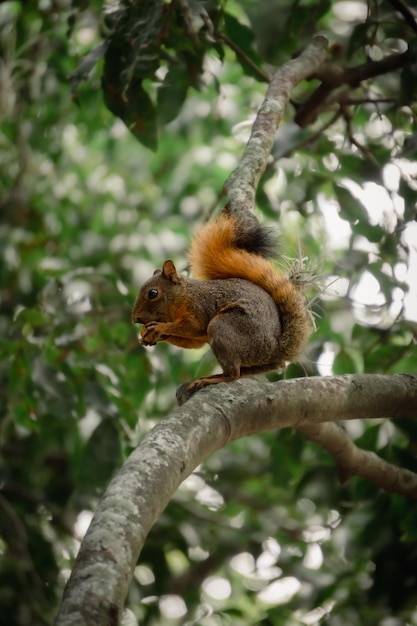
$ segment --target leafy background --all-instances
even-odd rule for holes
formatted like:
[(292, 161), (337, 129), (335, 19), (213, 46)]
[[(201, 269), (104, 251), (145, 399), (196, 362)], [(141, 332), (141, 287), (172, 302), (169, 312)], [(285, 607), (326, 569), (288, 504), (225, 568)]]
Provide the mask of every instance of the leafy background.
[[(0, 179), (0, 431), (1, 459), (0, 524), (0, 613), (5, 623), (21, 626), (51, 623), (81, 536), (109, 479), (148, 430), (174, 407), (176, 386), (213, 369), (215, 360), (203, 351), (185, 351), (162, 345), (148, 351), (139, 347), (129, 315), (139, 284), (170, 256), (185, 270), (187, 244), (195, 226), (210, 215), (219, 203), (224, 181), (239, 159), (253, 118), (265, 92), (263, 63), (283, 64), (319, 30), (330, 38), (333, 62), (350, 66), (413, 47), (416, 34), (389, 2), (328, 2), (271, 0), (236, 2), (112, 2), (104, 14), (101, 2), (49, 0), (40, 3), (4, 2), (0, 5), (1, 84)], [(415, 506), (401, 497), (386, 494), (357, 478), (341, 487), (332, 461), (322, 450), (288, 430), (238, 441), (214, 455), (185, 482), (155, 526), (137, 568), (128, 600), (130, 618), (144, 624), (324, 624), (417, 625), (417, 516)], [(355, 97), (386, 99), (378, 105), (367, 102), (351, 107), (348, 118), (326, 110), (312, 125), (301, 129), (294, 124), (294, 107), (289, 107), (258, 195), (259, 216), (280, 226), (285, 254), (295, 255), (299, 246), (316, 263), (328, 283), (341, 276), (315, 304), (320, 318), (303, 366), (290, 366), (285, 376), (354, 372), (416, 373), (416, 169), (415, 165), (416, 65), (412, 61), (399, 70), (376, 77), (355, 89)], [(417, 426), (411, 421), (348, 423), (349, 432), (358, 444), (416, 472)], [(305, 99), (317, 85), (313, 80), (296, 89), (294, 104)]]

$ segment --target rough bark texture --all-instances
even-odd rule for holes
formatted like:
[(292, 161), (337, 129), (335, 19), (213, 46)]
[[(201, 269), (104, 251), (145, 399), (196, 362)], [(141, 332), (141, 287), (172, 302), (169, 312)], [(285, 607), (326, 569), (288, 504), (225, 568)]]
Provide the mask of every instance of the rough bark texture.
[(274, 383), (258, 378), (250, 378), (202, 390), (155, 427), (127, 460), (104, 494), (82, 545), (64, 595), (60, 611), (56, 621), (56, 626), (85, 625), (98, 626), (119, 624), (131, 576), (148, 533), (180, 484), (208, 455), (236, 439), (264, 431), (293, 426), (326, 448), (336, 459), (345, 475), (361, 475), (386, 489), (417, 499), (417, 475), (384, 462), (375, 455), (359, 450), (335, 422), (361, 418), (415, 418), (417, 414), (417, 378), (407, 375), (364, 375), (293, 379)]

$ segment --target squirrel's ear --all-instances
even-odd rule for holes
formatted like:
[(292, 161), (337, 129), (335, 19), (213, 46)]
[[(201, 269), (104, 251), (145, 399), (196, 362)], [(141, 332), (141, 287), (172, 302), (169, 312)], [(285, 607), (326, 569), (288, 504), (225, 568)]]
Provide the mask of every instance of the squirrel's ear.
[(179, 281), (179, 277), (176, 271), (175, 265), (174, 264), (172, 260), (166, 260), (163, 265), (162, 272), (162, 276), (169, 280), (170, 280), (175, 283)]

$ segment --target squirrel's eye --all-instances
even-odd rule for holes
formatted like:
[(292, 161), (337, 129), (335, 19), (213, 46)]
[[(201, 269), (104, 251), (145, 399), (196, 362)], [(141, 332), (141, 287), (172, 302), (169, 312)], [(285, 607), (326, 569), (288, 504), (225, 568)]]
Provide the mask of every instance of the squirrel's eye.
[(153, 288), (154, 289), (150, 289), (148, 293), (148, 298), (151, 300), (156, 298), (158, 294), (158, 290)]

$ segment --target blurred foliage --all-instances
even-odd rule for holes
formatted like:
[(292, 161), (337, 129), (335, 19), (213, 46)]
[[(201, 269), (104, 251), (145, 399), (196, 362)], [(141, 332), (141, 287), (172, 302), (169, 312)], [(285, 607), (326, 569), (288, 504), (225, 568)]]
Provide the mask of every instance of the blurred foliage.
[[(262, 63), (284, 63), (319, 30), (329, 36), (333, 61), (347, 67), (415, 47), (415, 29), (389, 2), (243, 1), (109, 2), (105, 13), (99, 1), (44, 0), (38, 3), (11, 1), (0, 4), (0, 352), (0, 432), (1, 460), (0, 523), (0, 613), (5, 624), (23, 626), (51, 623), (81, 535), (110, 477), (148, 430), (174, 406), (176, 385), (212, 370), (213, 357), (162, 345), (150, 350), (139, 348), (129, 312), (139, 285), (168, 256), (185, 269), (187, 241), (196, 223), (214, 212), (224, 182), (240, 157), (250, 124), (265, 92)], [(341, 488), (333, 462), (322, 450), (288, 430), (238, 441), (211, 457), (180, 489), (152, 532), (135, 574), (127, 605), (143, 624), (253, 625), (346, 624), (396, 626), (417, 624), (417, 518), (414, 504), (383, 492), (357, 478)], [(331, 108), (305, 129), (295, 126), (292, 106), (278, 134), (271, 161), (258, 194), (259, 213), (281, 228), (285, 254), (297, 254), (298, 244), (319, 267), (329, 290), (315, 303), (319, 321), (303, 366), (292, 365), (284, 376), (355, 372), (416, 372), (416, 183), (415, 147), (416, 97), (415, 62), (351, 88), (358, 102), (336, 119)], [(358, 444), (416, 472), (417, 428), (411, 421), (348, 423), (347, 428)], [(297, 88), (293, 103), (304, 101), (316, 86), (313, 80)]]

